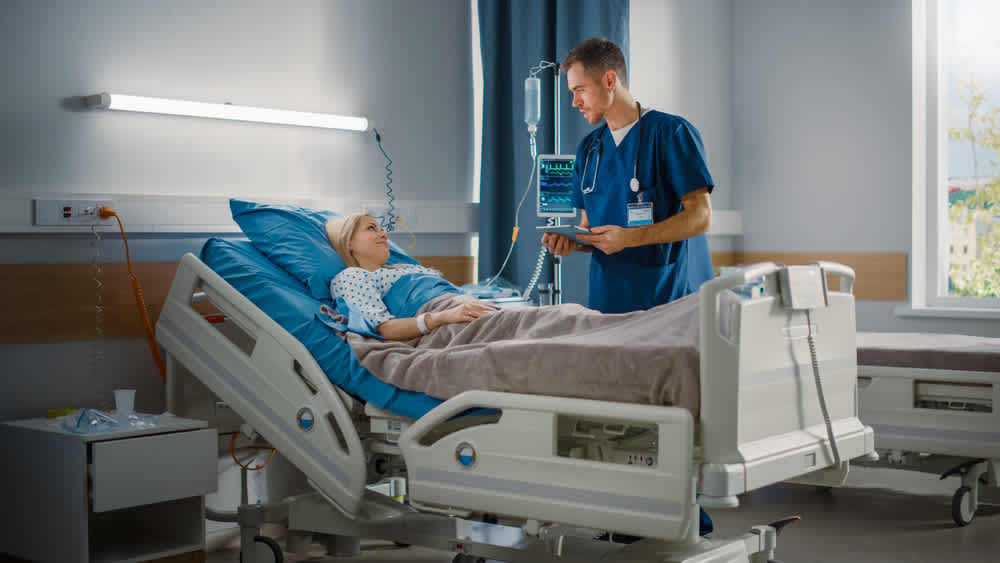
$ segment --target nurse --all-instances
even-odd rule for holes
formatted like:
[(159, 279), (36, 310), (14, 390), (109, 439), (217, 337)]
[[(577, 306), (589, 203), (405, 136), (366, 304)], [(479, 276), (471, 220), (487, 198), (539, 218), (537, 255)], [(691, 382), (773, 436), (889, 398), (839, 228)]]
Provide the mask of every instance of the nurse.
[(581, 210), (581, 226), (590, 228), (594, 234), (578, 236), (588, 245), (580, 244), (564, 236), (551, 233), (543, 234), (542, 242), (554, 255), (565, 256), (574, 251), (592, 251), (588, 307), (606, 313), (619, 313), (650, 308), (696, 292), (702, 283), (715, 276), (705, 235), (711, 224), (710, 194), (714, 186), (706, 164), (703, 144), (698, 130), (682, 117), (643, 107), (629, 94), (625, 61), (622, 51), (608, 39), (596, 38), (582, 42), (569, 52), (561, 66), (567, 77), (574, 105), (591, 125), (603, 124), (584, 138), (578, 145), (574, 170), (574, 205)]

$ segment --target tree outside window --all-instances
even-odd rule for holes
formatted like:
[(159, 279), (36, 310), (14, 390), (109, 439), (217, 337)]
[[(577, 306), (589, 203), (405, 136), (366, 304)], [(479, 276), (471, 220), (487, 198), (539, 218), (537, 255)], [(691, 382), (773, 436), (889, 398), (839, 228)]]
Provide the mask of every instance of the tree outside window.
[(957, 297), (1000, 297), (1000, 147), (1000, 37), (996, 27), (1000, 14), (996, 0), (953, 0), (946, 3), (943, 34), (945, 50), (943, 59), (947, 70), (947, 86), (945, 116), (948, 137), (947, 196), (950, 227), (943, 235), (948, 236), (948, 294)]

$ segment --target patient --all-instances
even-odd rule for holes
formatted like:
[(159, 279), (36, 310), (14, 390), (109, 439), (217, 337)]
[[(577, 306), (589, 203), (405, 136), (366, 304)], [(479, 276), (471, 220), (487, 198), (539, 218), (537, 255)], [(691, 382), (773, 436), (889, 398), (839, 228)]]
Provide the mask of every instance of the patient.
[(396, 318), (389, 311), (382, 299), (385, 294), (403, 275), (415, 273), (427, 273), (441, 275), (435, 271), (421, 266), (406, 264), (386, 266), (390, 253), (387, 235), (376, 220), (368, 214), (356, 214), (343, 218), (333, 219), (326, 224), (327, 235), (331, 244), (348, 267), (331, 280), (331, 295), (334, 300), (342, 298), (353, 308), (363, 313), (371, 325), (375, 327), (379, 335), (388, 340), (408, 340), (419, 337), (443, 325), (468, 322), (497, 310), (497, 308), (470, 298), (443, 311), (426, 313), (410, 318)]

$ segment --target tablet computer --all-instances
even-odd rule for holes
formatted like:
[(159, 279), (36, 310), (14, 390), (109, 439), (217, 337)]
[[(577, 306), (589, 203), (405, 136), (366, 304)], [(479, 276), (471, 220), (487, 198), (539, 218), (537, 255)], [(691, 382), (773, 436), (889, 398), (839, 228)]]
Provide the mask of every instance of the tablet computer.
[(564, 235), (581, 244), (589, 245), (590, 244), (577, 238), (576, 235), (582, 233), (587, 234), (592, 232), (588, 229), (574, 225), (542, 225), (537, 227), (539, 232), (549, 232)]

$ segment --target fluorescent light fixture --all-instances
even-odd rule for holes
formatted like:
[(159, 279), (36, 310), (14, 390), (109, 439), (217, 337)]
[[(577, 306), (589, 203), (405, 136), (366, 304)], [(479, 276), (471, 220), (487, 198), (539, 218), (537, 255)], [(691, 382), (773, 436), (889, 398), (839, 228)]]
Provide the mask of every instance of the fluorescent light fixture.
[(363, 117), (358, 117), (233, 105), (115, 94), (102, 93), (85, 97), (86, 105), (92, 108), (187, 116), (301, 126), (364, 131), (368, 129), (368, 120)]

